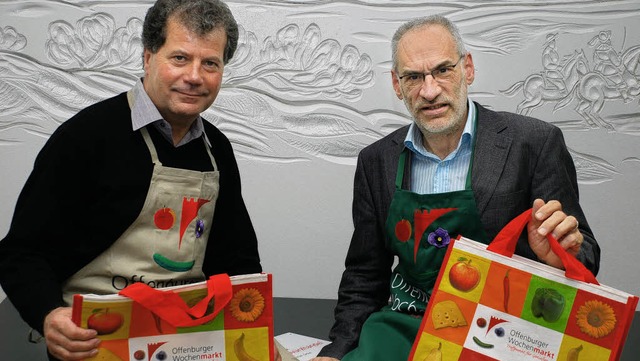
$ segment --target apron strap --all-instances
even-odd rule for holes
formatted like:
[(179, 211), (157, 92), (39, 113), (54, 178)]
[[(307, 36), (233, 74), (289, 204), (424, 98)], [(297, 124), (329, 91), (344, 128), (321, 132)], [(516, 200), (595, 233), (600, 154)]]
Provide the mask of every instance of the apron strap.
[[(206, 133), (203, 128), (203, 134), (202, 138), (204, 143), (205, 148), (210, 159), (213, 167), (213, 171), (217, 171), (218, 170), (216, 161), (211, 151), (210, 142), (210, 141)], [(205, 121), (203, 118), (203, 122)]]
[[(163, 166), (159, 160), (156, 149), (149, 135), (148, 131), (145, 126), (140, 129), (144, 140), (151, 154), (153, 164), (157, 164)], [(134, 102), (135, 104), (134, 93), (132, 89), (127, 92), (127, 98), (130, 108), (133, 108)]]
[(396, 179), (395, 183), (396, 189), (401, 189), (402, 185), (406, 159), (408, 154), (408, 149), (404, 148), (400, 155), (397, 170)]
[(162, 164), (159, 160), (156, 149), (151, 139), (147, 129), (145, 128), (147, 127), (144, 127), (140, 128), (141, 133), (146, 144), (149, 149), (153, 163), (162, 166)]
[(465, 184), (465, 189), (470, 190), (472, 185), (472, 171), (474, 160), (475, 152), (475, 148), (477, 137), (478, 130), (477, 113), (477, 109), (474, 113), (473, 121), (474, 127), (473, 135), (471, 141), (471, 152), (468, 171), (467, 172), (467, 176)]

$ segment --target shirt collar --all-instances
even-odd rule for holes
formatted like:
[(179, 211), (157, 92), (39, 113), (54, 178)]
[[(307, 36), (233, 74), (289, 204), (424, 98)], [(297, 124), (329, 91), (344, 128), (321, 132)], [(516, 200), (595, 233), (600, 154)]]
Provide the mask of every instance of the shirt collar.
[[(131, 108), (132, 128), (135, 131), (152, 123), (168, 141), (173, 144), (171, 128), (171, 124), (164, 119), (144, 89), (142, 79), (138, 79), (131, 91), (133, 98), (133, 104)], [(194, 139), (201, 137), (204, 132), (204, 125), (201, 117), (199, 116), (193, 123), (189, 131), (177, 146), (185, 144)]]
[[(439, 159), (436, 155), (428, 151), (424, 146), (422, 140), (422, 134), (415, 122), (412, 122), (410, 126), (403, 145), (416, 154), (431, 158)], [(455, 156), (463, 143), (470, 142), (475, 131), (475, 126), (474, 122), (476, 110), (475, 104), (468, 98), (468, 108), (469, 110), (465, 126), (460, 140), (457, 147), (446, 159), (450, 159)]]

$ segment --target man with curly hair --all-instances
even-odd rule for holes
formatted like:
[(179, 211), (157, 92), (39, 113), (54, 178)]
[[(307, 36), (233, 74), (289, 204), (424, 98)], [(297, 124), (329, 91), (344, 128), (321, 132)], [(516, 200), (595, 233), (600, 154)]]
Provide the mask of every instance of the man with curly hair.
[(18, 200), (10, 230), (0, 245), (0, 284), (25, 321), (44, 337), (51, 359), (77, 360), (95, 356), (100, 342), (95, 330), (78, 328), (71, 320), (71, 300), (74, 293), (112, 294), (135, 282), (143, 282), (153, 287), (171, 286), (203, 281), (213, 274), (226, 273), (231, 275), (261, 272), (256, 235), (241, 194), (240, 175), (230, 142), (222, 132), (200, 116), (215, 100), (221, 87), (224, 68), (235, 52), (238, 41), (238, 26), (229, 8), (220, 0), (159, 0), (148, 11), (143, 25), (144, 76), (131, 90), (83, 109), (56, 130), (37, 157), (33, 170)]

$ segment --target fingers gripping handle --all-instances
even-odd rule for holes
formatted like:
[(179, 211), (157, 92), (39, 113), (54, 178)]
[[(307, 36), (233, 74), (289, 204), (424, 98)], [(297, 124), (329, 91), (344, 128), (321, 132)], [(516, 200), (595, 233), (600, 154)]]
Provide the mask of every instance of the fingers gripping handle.
[[(211, 276), (207, 282), (207, 295), (195, 305), (190, 308), (186, 303), (177, 293), (167, 290), (164, 291), (153, 288), (143, 283), (135, 283), (127, 287), (118, 293), (137, 302), (174, 327), (190, 327), (203, 324), (215, 318), (222, 309), (228, 304), (232, 297), (232, 288), (229, 276), (225, 274)], [(205, 315), (207, 309), (211, 299), (214, 299), (214, 308), (212, 313)]]
[[(532, 210), (529, 209), (508, 223), (496, 236), (486, 249), (507, 257), (512, 257), (514, 253), (520, 235), (525, 227), (532, 219)], [(568, 278), (594, 284), (599, 284), (594, 275), (579, 261), (573, 256), (566, 252), (555, 238), (549, 233), (547, 238), (552, 251), (560, 258), (565, 269), (565, 276)]]

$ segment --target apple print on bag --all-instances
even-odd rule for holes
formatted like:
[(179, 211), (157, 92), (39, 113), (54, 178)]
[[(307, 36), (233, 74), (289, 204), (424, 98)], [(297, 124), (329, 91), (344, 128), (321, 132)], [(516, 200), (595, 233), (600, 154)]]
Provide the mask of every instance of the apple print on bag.
[(468, 292), (474, 289), (478, 284), (480, 280), (480, 271), (473, 265), (471, 260), (461, 256), (455, 264), (451, 268), (449, 272), (449, 280), (451, 285), (456, 289), (463, 292)]
[(490, 264), (487, 260), (475, 257), (472, 255), (462, 251), (454, 250), (451, 254), (441, 281), (442, 287), (446, 287), (447, 292), (477, 303), (481, 296), (484, 285), (487, 281), (486, 278)]
[(97, 331), (98, 335), (104, 335), (111, 334), (118, 330), (122, 326), (124, 322), (124, 318), (122, 314), (118, 312), (112, 312), (108, 307), (103, 309), (95, 309), (89, 318), (88, 316), (87, 323), (88, 328), (93, 329)]

